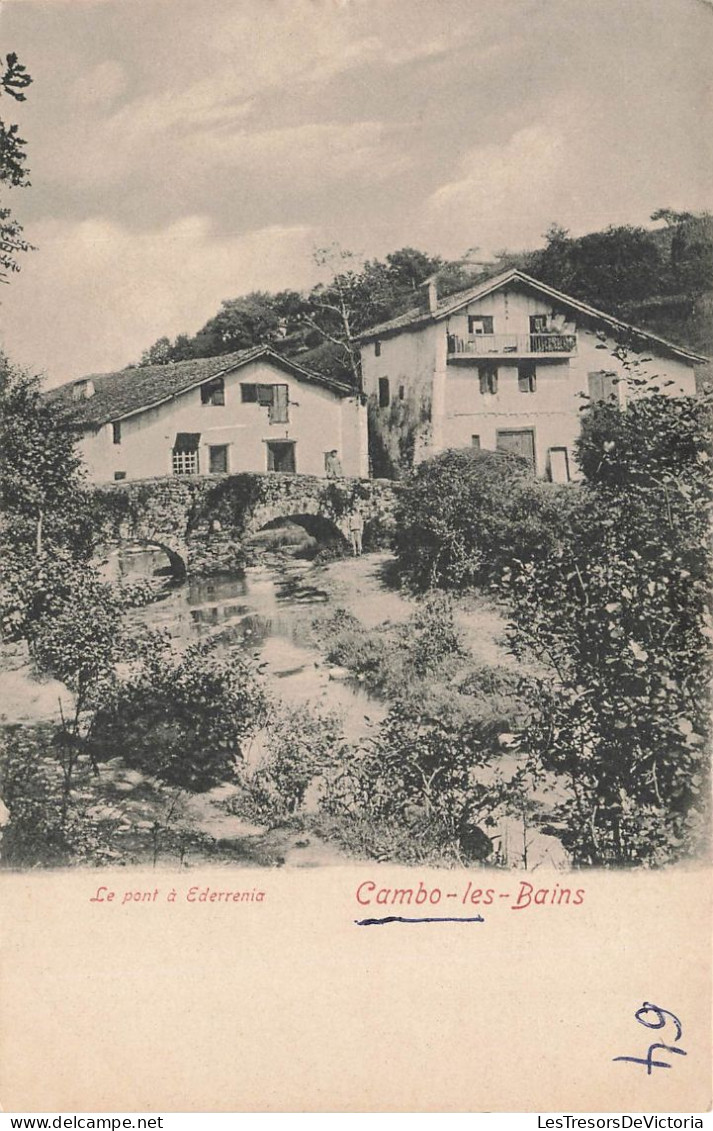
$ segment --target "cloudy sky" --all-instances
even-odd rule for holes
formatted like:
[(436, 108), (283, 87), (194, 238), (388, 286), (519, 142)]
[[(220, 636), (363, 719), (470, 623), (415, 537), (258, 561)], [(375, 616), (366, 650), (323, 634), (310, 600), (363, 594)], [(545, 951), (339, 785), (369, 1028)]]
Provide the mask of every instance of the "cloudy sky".
[(50, 383), (123, 366), (162, 334), (194, 333), (225, 299), (254, 289), (302, 288), (316, 281), (313, 249), (332, 242), (373, 257), (406, 245), (454, 256), (468, 249), (536, 246), (552, 220), (578, 234), (613, 223), (644, 223), (657, 206), (691, 210), (713, 208), (713, 123), (711, 115), (712, 0), (41, 0), (3, 0), (0, 10), (0, 52), (16, 51), (34, 78), (26, 104), (3, 102), (6, 117), (13, 112), (28, 143), (33, 187), (11, 191), (8, 200), (38, 250), (25, 257), (22, 273), (0, 294), (0, 330), (6, 350), (21, 363), (46, 372)]

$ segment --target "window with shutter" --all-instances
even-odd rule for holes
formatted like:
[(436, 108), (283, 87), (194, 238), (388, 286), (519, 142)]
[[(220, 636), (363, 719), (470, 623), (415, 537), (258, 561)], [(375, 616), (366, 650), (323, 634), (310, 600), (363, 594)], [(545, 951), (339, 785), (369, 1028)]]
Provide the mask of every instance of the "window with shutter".
[(296, 469), (295, 448), (295, 441), (267, 441), (267, 467), (268, 471), (284, 473), (295, 473)]
[(388, 377), (383, 377), (379, 379), (379, 406), (382, 408), (388, 407), (390, 403), (390, 386)]
[(523, 361), (518, 364), (518, 388), (520, 392), (529, 393), (534, 393), (536, 386), (536, 370), (535, 363), (531, 361)]
[(498, 371), (497, 366), (489, 363), (478, 365), (479, 385), (481, 394), (496, 394), (498, 389)]
[(270, 405), (268, 414), (270, 423), (287, 423), (289, 419), (288, 397), (289, 389), (287, 385), (274, 385), (272, 388), (272, 401)]
[(588, 373), (588, 394), (592, 403), (613, 403), (618, 402), (617, 390), (619, 379), (616, 373), (609, 371), (598, 371)]

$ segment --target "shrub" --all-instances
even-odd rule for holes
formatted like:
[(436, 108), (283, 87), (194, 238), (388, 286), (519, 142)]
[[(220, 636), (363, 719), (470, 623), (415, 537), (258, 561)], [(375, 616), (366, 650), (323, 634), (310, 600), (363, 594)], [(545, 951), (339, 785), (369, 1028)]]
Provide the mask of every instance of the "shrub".
[(330, 816), (353, 821), (378, 830), (386, 824), (426, 839), (432, 850), (447, 851), (456, 859), (482, 859), (490, 854), (489, 838), (481, 826), (493, 822), (493, 812), (502, 799), (496, 784), (484, 785), (475, 772), (496, 755), (494, 744), (480, 735), (477, 726), (454, 728), (439, 720), (417, 717), (405, 718), (399, 709), (390, 712), (375, 737), (345, 754), (339, 765), (326, 773), (323, 809)]
[(661, 394), (652, 394), (631, 402), (623, 412), (616, 405), (600, 404), (589, 405), (583, 414), (581, 435), (577, 445), (577, 459), (588, 482), (614, 487), (660, 486), (668, 481), (700, 481), (713, 461), (713, 423), (710, 403), (693, 397), (671, 397)]
[(165, 583), (153, 578), (140, 578), (135, 580), (115, 585), (114, 590), (117, 600), (123, 609), (133, 609), (145, 607), (161, 599), (165, 594)]
[(337, 607), (329, 616), (314, 619), (313, 629), (327, 647), (326, 657), (329, 662), (348, 668), (355, 676), (362, 676), (369, 685), (375, 689), (383, 687), (389, 677), (389, 662), (392, 650), (387, 633), (375, 633), (367, 631), (358, 618), (345, 609)]
[[(558, 774), (567, 795), (560, 812), (567, 828), (564, 840), (579, 862), (603, 865), (660, 864), (698, 851), (707, 809), (705, 740), (708, 726), (708, 678), (713, 624), (707, 604), (710, 590), (709, 553), (710, 483), (696, 433), (702, 410), (672, 400), (634, 404), (621, 415), (596, 409), (586, 425), (582, 442), (583, 464), (594, 483), (577, 492), (569, 537), (549, 559), (515, 566), (502, 579), (512, 606), (514, 651), (533, 649), (551, 663), (554, 677), (530, 685), (531, 718), (521, 737), (521, 745), (539, 765)], [(660, 436), (653, 443), (654, 421)]]
[(55, 765), (63, 757), (59, 746), (66, 738), (61, 730), (47, 725), (34, 727), (6, 728), (0, 746), (0, 792), (9, 812), (9, 820), (2, 834), (2, 866), (12, 868), (59, 866), (77, 861), (88, 861), (94, 864), (109, 863), (118, 855), (114, 847), (115, 820), (99, 821), (93, 819), (77, 802), (68, 800)]
[(468, 450), (450, 450), (420, 464), (406, 482), (397, 505), (395, 548), (402, 576), (417, 589), (436, 587), (455, 589), (489, 582), (505, 564), (515, 558), (528, 561), (547, 556), (558, 541), (570, 490), (532, 481), (528, 467), (521, 460), (499, 453)]
[(57, 602), (51, 612), (47, 609), (32, 626), (30, 640), (33, 659), (40, 669), (65, 682), (76, 695), (78, 711), (84, 709), (91, 692), (98, 684), (111, 678), (116, 657), (120, 625), (120, 608), (118, 600), (110, 586), (87, 574), (82, 585), (77, 583), (70, 598), (61, 603)]
[(337, 716), (316, 714), (308, 706), (293, 709), (281, 708), (271, 715), (265, 728), (266, 756), (258, 768), (244, 778), (251, 811), (260, 819), (276, 823), (294, 816), (302, 808), (308, 788), (316, 781), (325, 768), (337, 759), (343, 745), (341, 725)]
[(408, 627), (413, 635), (414, 647), (412, 654), (412, 664), (417, 675), (424, 676), (434, 673), (446, 660), (464, 656), (464, 648), (455, 626), (452, 603), (446, 594), (435, 593), (430, 595), (421, 602), (411, 619)]
[(164, 651), (146, 657), (136, 672), (116, 687), (110, 700), (96, 711), (89, 746), (98, 762), (120, 752), (127, 764), (143, 770), (170, 784), (201, 792), (235, 776), (235, 764), (241, 757), (241, 744), (264, 719), (265, 694), (255, 672), (239, 652), (217, 654), (214, 643), (206, 642), (189, 647), (180, 658)]

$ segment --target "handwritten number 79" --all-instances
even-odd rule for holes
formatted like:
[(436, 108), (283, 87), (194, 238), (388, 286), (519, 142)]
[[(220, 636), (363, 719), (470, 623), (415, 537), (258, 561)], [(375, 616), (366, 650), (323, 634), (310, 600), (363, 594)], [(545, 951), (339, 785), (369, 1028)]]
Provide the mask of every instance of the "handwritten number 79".
[(637, 1021), (648, 1029), (659, 1030), (672, 1026), (675, 1030), (675, 1035), (665, 1034), (670, 1040), (673, 1036), (674, 1045), (670, 1045), (660, 1042), (651, 1043), (645, 1057), (625, 1056), (614, 1057), (613, 1061), (624, 1061), (647, 1066), (647, 1074), (651, 1076), (653, 1068), (669, 1068), (673, 1065), (664, 1059), (655, 1059), (654, 1054), (658, 1051), (676, 1055), (687, 1056), (686, 1052), (681, 1047), (675, 1047), (682, 1037), (683, 1027), (678, 1017), (671, 1012), (649, 1002), (644, 1002), (634, 1015)]

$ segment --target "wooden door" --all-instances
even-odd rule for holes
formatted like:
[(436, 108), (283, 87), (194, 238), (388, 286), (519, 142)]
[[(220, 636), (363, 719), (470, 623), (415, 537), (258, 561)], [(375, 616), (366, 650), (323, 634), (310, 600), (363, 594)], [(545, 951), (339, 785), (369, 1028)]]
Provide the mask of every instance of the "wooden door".
[(569, 461), (567, 447), (555, 447), (549, 449), (550, 475), (551, 481), (555, 483), (566, 483), (570, 481)]
[(533, 469), (535, 468), (535, 437), (534, 430), (528, 429), (519, 429), (517, 430), (505, 430), (497, 432), (496, 446), (499, 451), (511, 453), (524, 458), (529, 462)]
[(209, 469), (211, 474), (227, 473), (228, 469), (228, 445), (211, 445), (209, 448)]
[(272, 471), (284, 473), (295, 473), (296, 469), (295, 450), (295, 442), (291, 441), (271, 441), (267, 443), (268, 471)]

